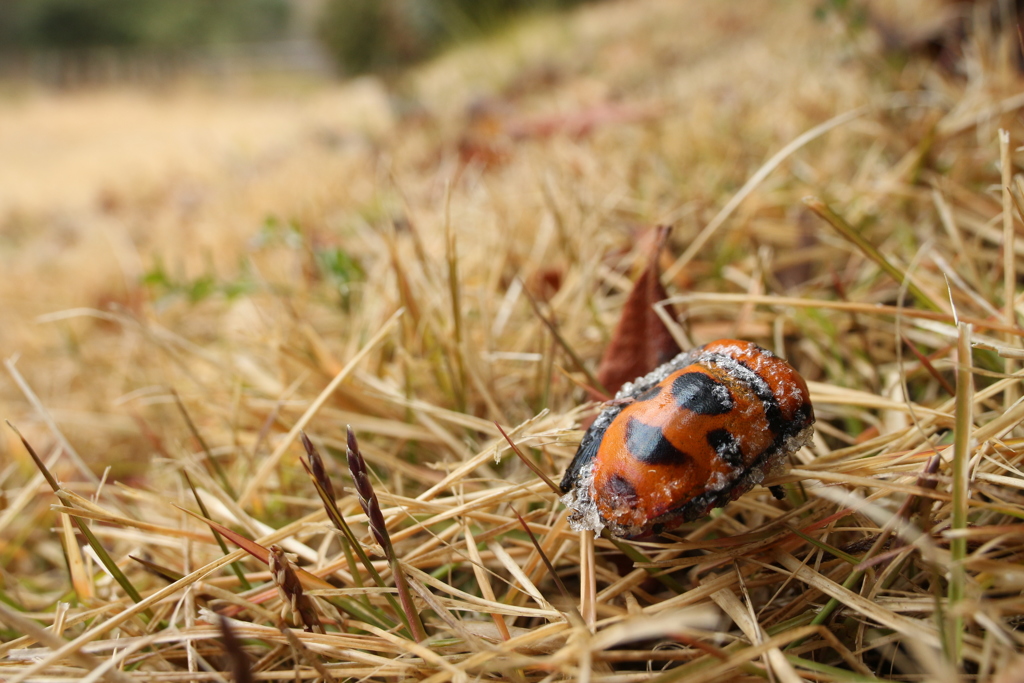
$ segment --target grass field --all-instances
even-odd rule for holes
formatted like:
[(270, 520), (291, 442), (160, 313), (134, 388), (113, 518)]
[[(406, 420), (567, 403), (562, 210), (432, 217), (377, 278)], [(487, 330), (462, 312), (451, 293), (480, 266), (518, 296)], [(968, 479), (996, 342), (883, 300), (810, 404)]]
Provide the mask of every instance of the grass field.
[[(1019, 310), (1021, 85), (1017, 36), (994, 25), (985, 3), (946, 24), (938, 2), (877, 3), (864, 15), (844, 3), (637, 0), (590, 5), (563, 17), (534, 17), (401, 75), (334, 83), (254, 79), (49, 92), (21, 84), (0, 87), (0, 241), (4, 416), (12, 424), (0, 449), (0, 680), (492, 680), (531, 681), (910, 680), (1015, 681), (1021, 676), (1024, 571)], [(573, 532), (555, 492), (513, 453), (498, 424), (538, 470), (559, 481), (595, 408), (585, 394), (635, 279), (645, 267), (658, 225), (674, 226), (660, 266), (679, 321), (670, 329), (684, 349), (726, 336), (753, 340), (789, 359), (808, 380), (818, 419), (813, 443), (792, 457), (780, 501), (762, 487), (657, 541), (625, 542)], [(356, 486), (345, 459), (347, 425), (357, 437), (369, 476)], [(300, 429), (324, 457), (326, 475), (307, 475)], [(372, 488), (383, 513), (362, 507)]]

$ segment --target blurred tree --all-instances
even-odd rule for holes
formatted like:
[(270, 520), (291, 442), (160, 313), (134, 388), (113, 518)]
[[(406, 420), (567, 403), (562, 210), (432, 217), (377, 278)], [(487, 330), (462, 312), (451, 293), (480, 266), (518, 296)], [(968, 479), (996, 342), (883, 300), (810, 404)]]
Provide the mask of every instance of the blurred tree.
[(219, 43), (264, 40), (282, 37), (288, 28), (289, 0), (85, 0), (3, 0), (0, 4), (0, 49), (126, 47), (174, 48)]
[(560, 9), (594, 0), (326, 0), (318, 25), (318, 35), (343, 73), (351, 74), (403, 66), (428, 57), (446, 45), (480, 35), (498, 28), (515, 15), (527, 12)]

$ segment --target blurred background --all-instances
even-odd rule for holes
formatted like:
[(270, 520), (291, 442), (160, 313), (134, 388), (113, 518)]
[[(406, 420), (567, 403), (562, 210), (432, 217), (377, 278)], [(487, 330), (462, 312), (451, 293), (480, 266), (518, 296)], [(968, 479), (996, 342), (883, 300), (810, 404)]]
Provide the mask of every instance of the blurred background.
[(516, 15), (555, 10), (584, 2), (579, 0), (230, 0), (212, 3), (205, 0), (166, 1), (159, 0), (11, 0), (0, 5), (0, 77), (29, 80), (63, 86), (135, 81), (146, 83), (187, 75), (225, 76), (243, 71), (272, 70), (322, 75), (350, 76), (373, 70), (400, 68), (424, 59), (447, 45), (491, 32)]
[[(0, 333), (0, 357), (16, 362), (25, 382), (69, 434), (104, 442), (91, 456), (123, 473), (143, 465), (119, 454), (137, 449), (138, 427), (117, 405), (134, 389), (164, 380), (142, 369), (157, 360), (139, 347), (122, 347), (124, 321), (156, 321), (200, 344), (271, 343), (241, 311), (248, 297), (268, 288), (296, 293), (326, 282), (330, 304), (349, 301), (362, 287), (373, 262), (353, 234), (400, 213), (381, 173), (386, 164), (431, 179), (450, 172), (466, 127), (493, 95), (515, 81), (545, 87), (558, 69), (551, 60), (561, 26), (581, 0), (5, 0), (0, 3), (0, 270), (0, 299), (6, 310)], [(0, 385), (0, 402), (23, 427), (39, 418), (25, 390), (7, 373)], [(460, 45), (479, 52), (410, 79), (409, 70)], [(0, 453), (23, 455), (8, 432)]]
[[(459, 242), (459, 271), (479, 348), (502, 355), (513, 369), (551, 352), (520, 295), (521, 283), (566, 311), (600, 310), (600, 327), (581, 314), (569, 334), (583, 358), (598, 359), (649, 226), (674, 224), (671, 252), (681, 254), (765, 160), (810, 128), (865, 104), (888, 108), (894, 92), (923, 93), (953, 120), (1019, 92), (1018, 48), (1011, 2), (820, 0), (593, 0), (3, 0), (0, 4), (0, 269), (1, 359), (16, 359), (26, 385), (0, 380), (0, 403), (24, 431), (50, 434), (24, 386), (28, 385), (72, 441), (90, 444), (88, 457), (124, 471), (141, 469), (139, 416), (177, 424), (165, 386), (187, 376), (176, 389), (215, 430), (234, 420), (209, 413), (211, 387), (254, 386), (276, 398), (310, 356), (333, 373), (325, 358), (346, 359), (391, 313), (417, 295), (416, 316), (448, 329), (448, 229)], [(668, 270), (670, 290), (744, 291), (763, 268), (768, 249), (787, 255), (777, 280), (791, 294), (840, 268), (817, 252), (816, 220), (802, 212), (799, 198), (810, 192), (850, 204), (855, 221), (892, 215), (891, 168), (907, 173), (931, 140), (935, 120), (910, 108), (905, 119), (844, 127), (796, 158), (769, 189), (748, 199), (733, 226), (683, 269)], [(514, 423), (536, 413), (554, 394), (523, 378), (522, 397), (500, 401)], [(210, 379), (176, 354), (197, 354), (231, 377)], [(408, 329), (414, 362), (426, 357), (420, 324)], [(14, 453), (28, 472), (23, 450), (8, 431), (0, 455)], [(434, 374), (423, 372), (414, 393), (425, 396), (439, 387)], [(575, 387), (555, 373), (552, 384), (569, 397)], [(518, 337), (507, 333), (518, 318), (526, 322)], [(982, 28), (965, 41), (967, 21)], [(765, 329), (739, 330), (762, 339)]]

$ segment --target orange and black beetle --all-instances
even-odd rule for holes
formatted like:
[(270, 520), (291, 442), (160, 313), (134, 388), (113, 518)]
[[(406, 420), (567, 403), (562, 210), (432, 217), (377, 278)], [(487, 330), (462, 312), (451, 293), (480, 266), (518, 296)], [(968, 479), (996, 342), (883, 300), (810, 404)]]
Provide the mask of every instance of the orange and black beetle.
[(712, 508), (724, 506), (782, 467), (785, 457), (810, 442), (814, 417), (806, 383), (787, 361), (749, 341), (719, 340), (680, 355), (620, 390), (587, 431), (562, 481), (563, 501), (572, 511), (569, 520), (573, 529), (599, 531), (606, 526), (615, 537), (634, 538), (657, 534), (706, 515)]

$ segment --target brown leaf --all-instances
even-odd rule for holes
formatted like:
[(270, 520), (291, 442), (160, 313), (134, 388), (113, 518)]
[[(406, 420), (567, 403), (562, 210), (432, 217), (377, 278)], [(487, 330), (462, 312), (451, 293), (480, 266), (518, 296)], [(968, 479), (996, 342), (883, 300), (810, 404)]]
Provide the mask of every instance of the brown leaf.
[(571, 112), (559, 112), (534, 116), (521, 116), (507, 100), (477, 100), (468, 108), (466, 125), (457, 145), (460, 160), (465, 164), (473, 162), (487, 168), (503, 165), (512, 157), (516, 149), (515, 143), (522, 140), (543, 139), (563, 135), (576, 139), (587, 137), (599, 128), (643, 123), (663, 117), (667, 107), (658, 102), (638, 104), (613, 102), (605, 102)]
[(558, 293), (562, 286), (564, 278), (564, 274), (562, 269), (557, 267), (551, 267), (538, 270), (532, 274), (527, 285), (530, 291), (537, 300), (547, 303)]
[[(614, 393), (625, 383), (644, 375), (682, 351), (655, 310), (652, 305), (669, 297), (660, 280), (659, 257), (670, 231), (668, 226), (660, 226), (646, 268), (637, 280), (631, 293), (623, 308), (619, 322), (601, 360), (597, 376), (602, 385)], [(675, 312), (670, 306), (665, 309), (672, 319), (676, 320)]]

